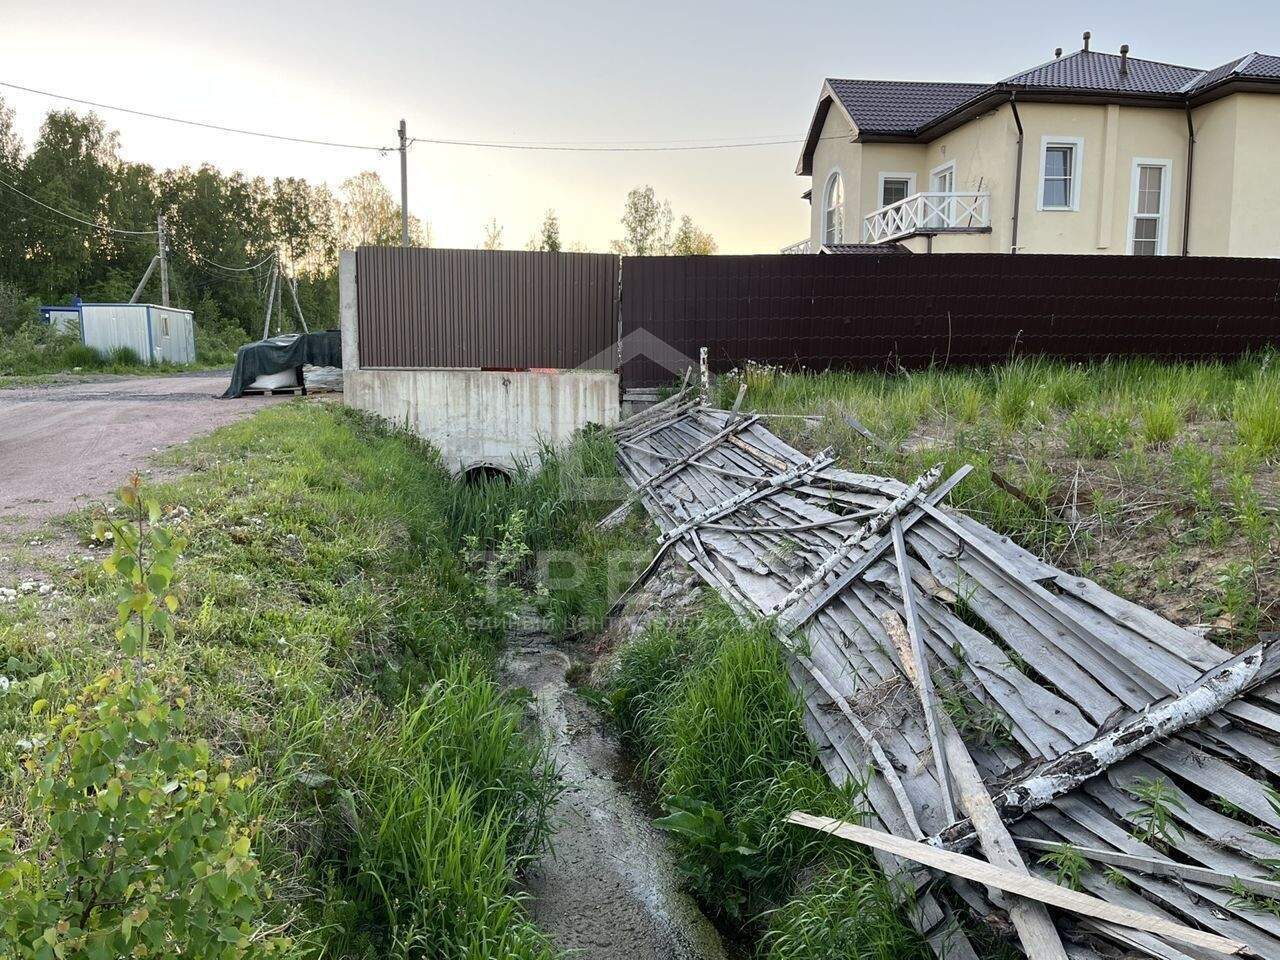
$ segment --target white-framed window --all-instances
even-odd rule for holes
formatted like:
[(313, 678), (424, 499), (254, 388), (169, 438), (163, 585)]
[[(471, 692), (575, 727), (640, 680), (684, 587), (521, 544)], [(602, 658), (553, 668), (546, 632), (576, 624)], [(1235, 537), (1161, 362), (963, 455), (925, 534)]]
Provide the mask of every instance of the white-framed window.
[(1135, 158), (1132, 165), (1131, 184), (1131, 196), (1128, 238), (1129, 253), (1137, 255), (1163, 255), (1167, 253), (1169, 197), (1170, 192), (1172, 161), (1168, 159)]
[(881, 172), (878, 179), (878, 193), (879, 205), (883, 207), (896, 203), (915, 193), (916, 178), (914, 173)]
[(822, 235), (824, 244), (838, 244), (844, 242), (845, 233), (844, 222), (844, 192), (842, 174), (837, 170), (832, 173), (828, 179), (824, 190), (823, 215), (823, 228)]
[(1078, 211), (1080, 200), (1083, 139), (1078, 137), (1044, 136), (1042, 140), (1040, 164), (1040, 180), (1038, 198), (1038, 209), (1044, 211)]

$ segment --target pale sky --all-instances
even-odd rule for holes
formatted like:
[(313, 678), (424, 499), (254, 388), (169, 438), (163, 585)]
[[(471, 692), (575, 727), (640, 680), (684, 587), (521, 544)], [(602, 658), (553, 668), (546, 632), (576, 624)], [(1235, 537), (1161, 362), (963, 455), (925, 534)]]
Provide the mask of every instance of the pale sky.
[[(982, 4), (715, 2), (442, 2), (301, 0), (209, 3), (0, 0), (0, 80), (109, 103), (215, 123), (339, 141), (392, 144), (402, 116), (412, 136), (510, 141), (651, 142), (803, 137), (824, 76), (917, 80), (993, 81), (1051, 58), (1054, 46), (1077, 50), (1083, 29), (1093, 31), (1093, 49), (1115, 52), (1126, 41), (1135, 56), (1200, 67), (1212, 67), (1252, 50), (1280, 53), (1280, 3), (1267, 2), (1091, 2), (1046, 5), (998, 0)], [(800, 145), (667, 153), (544, 153), (419, 144), (409, 154), (410, 209), (430, 223), (437, 246), (476, 247), (490, 217), (503, 224), (506, 247), (522, 248), (550, 207), (559, 213), (564, 241), (600, 250), (621, 233), (618, 222), (627, 189), (645, 182), (715, 235), (723, 253), (771, 252), (807, 235), (806, 182), (793, 174)], [(163, 167), (206, 162), (252, 175), (301, 176), (335, 185), (361, 169), (377, 169), (398, 197), (399, 156), (265, 141), (102, 111), (128, 159)], [(0, 88), (29, 144), (54, 99)]]

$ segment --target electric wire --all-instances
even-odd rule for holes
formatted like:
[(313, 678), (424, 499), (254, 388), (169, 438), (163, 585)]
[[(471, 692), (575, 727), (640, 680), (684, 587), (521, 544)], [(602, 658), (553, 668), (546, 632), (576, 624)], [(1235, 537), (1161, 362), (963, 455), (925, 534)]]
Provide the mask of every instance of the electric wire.
[[(707, 138), (693, 138), (640, 142), (596, 140), (576, 141), (523, 141), (426, 137), (415, 137), (408, 140), (406, 146), (419, 143), (435, 145), (530, 151), (619, 153), (624, 152), (678, 152), (739, 149), (798, 144), (805, 142), (805, 138), (780, 137), (742, 137), (710, 142), (697, 142)], [(396, 145), (362, 144), (280, 134), (188, 119), (66, 95), (0, 80), (0, 86), (91, 107), (216, 131), (302, 144), (390, 153), (399, 149)]]
[(709, 143), (694, 145), (683, 145), (676, 142), (660, 145), (636, 146), (618, 146), (579, 144), (533, 143), (416, 137), (410, 139), (409, 144), (420, 143), (438, 145), (526, 151), (571, 152), (596, 153), (657, 152), (684, 152), (752, 148), (783, 145), (795, 145), (805, 142), (802, 138)]
[(0, 86), (82, 105), (125, 113), (137, 116), (223, 132), (288, 142), (329, 147), (373, 151), (384, 153), (399, 149), (395, 146), (361, 144), (295, 136), (221, 125), (202, 121), (192, 120), (55, 93), (0, 80)]
[(158, 230), (135, 230), (118, 228), (93, 222), (54, 207), (26, 193), (13, 184), (0, 177), (0, 184), (28, 200), (62, 217), (92, 228), (116, 234), (132, 236), (158, 236)]
[(216, 268), (236, 273), (245, 273), (254, 271), (278, 256), (277, 252), (273, 251), (261, 260), (252, 265), (244, 267), (232, 267), (221, 264), (193, 251), (189, 251), (190, 256)]

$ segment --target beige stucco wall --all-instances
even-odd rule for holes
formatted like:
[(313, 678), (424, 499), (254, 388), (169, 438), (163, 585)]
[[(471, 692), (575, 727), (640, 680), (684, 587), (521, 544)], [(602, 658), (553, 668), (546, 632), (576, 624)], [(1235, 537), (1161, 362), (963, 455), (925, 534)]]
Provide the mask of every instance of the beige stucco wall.
[[(1280, 257), (1280, 186), (1275, 173), (1280, 165), (1280, 95), (1251, 93), (1234, 95), (1226, 99), (1237, 101), (1230, 212), (1230, 229), (1227, 253), (1233, 256)], [(1199, 152), (1195, 163), (1197, 171), (1203, 170)], [(1202, 143), (1202, 134), (1197, 132), (1197, 151)], [(1215, 170), (1211, 167), (1206, 172), (1211, 180)], [(1193, 222), (1192, 234), (1195, 238), (1197, 224)]]
[(846, 240), (860, 240), (861, 218), (856, 209), (864, 145), (851, 141), (856, 132), (836, 103), (831, 105), (814, 153), (812, 185), (810, 239), (814, 250), (822, 244), (826, 186), (832, 171), (839, 170), (843, 178), (846, 202)]
[[(1187, 131), (1185, 113), (1181, 109), (1077, 104), (1021, 103), (1019, 109), (1025, 132), (1018, 245), (1021, 252), (1128, 254), (1136, 160), (1167, 161), (1164, 252), (1181, 254), (1186, 180)], [(939, 235), (932, 246), (935, 252), (1008, 252), (1012, 243), (1013, 192), (1017, 134), (1011, 108), (1006, 104), (927, 144), (850, 143), (851, 126), (834, 105), (815, 153), (811, 240), (821, 242), (823, 191), (830, 172), (838, 166), (845, 178), (847, 239), (860, 240), (863, 217), (880, 206), (879, 175), (886, 172), (915, 174), (917, 192), (930, 189), (930, 172), (948, 161), (955, 161), (957, 190), (991, 193), (991, 233)], [(1280, 95), (1237, 94), (1194, 110), (1197, 142), (1192, 201), (1191, 253), (1201, 255), (1280, 256), (1280, 190), (1273, 172), (1280, 150)], [(1039, 210), (1043, 140), (1061, 137), (1082, 139), (1078, 210)]]
[(1195, 255), (1225, 255), (1230, 248), (1232, 199), (1234, 191), (1236, 135), (1238, 95), (1214, 101), (1193, 111), (1193, 125), (1196, 131), (1196, 146), (1192, 185), (1190, 254)]

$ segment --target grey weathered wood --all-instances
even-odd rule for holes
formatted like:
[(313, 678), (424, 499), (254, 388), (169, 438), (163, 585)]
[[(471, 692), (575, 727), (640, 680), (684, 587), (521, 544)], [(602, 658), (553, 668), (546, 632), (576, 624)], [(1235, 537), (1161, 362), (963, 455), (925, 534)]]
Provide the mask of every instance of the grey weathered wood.
[[(894, 649), (879, 616), (904, 611), (902, 583), (911, 586), (925, 655), (972, 696), (1009, 717), (1016, 746), (990, 744), (970, 756), (981, 779), (1018, 777), (1028, 760), (1050, 759), (1095, 737), (1098, 723), (1110, 730), (1122, 706), (1138, 713), (1169, 692), (1180, 691), (1230, 655), (1179, 628), (1081, 578), (1069, 576), (963, 514), (914, 508), (901, 516), (909, 559), (905, 576), (886, 559), (891, 533), (871, 547), (877, 556), (844, 564), (861, 566), (856, 577), (827, 576), (822, 606), (795, 628), (777, 625), (794, 683), (806, 692), (805, 723), (833, 780), (869, 775), (866, 797), (888, 831), (910, 837), (943, 829), (940, 786), (922, 710), (899, 716), (899, 701), (862, 700), (864, 691), (901, 674), (883, 651)], [(1178, 847), (1195, 868), (1263, 879), (1262, 858), (1275, 853), (1249, 827), (1189, 797), (1176, 783), (1186, 777), (1219, 799), (1262, 811), (1263, 785), (1250, 771), (1280, 769), (1280, 683), (1271, 682), (1168, 740), (1153, 744), (1021, 822), (1020, 833), (1065, 810), (1090, 820), (1088, 829), (1065, 819), (1060, 824), (1075, 844), (1152, 860), (1160, 856), (1132, 840), (1135, 799), (1125, 792), (1137, 776), (1167, 777), (1187, 809), (1174, 812), (1185, 833)], [(801, 578), (800, 569), (818, 567), (841, 543), (842, 510), (883, 510), (908, 488), (898, 480), (853, 472), (828, 464), (800, 483), (741, 505), (733, 520), (697, 527), (673, 544), (676, 552), (745, 619), (765, 615)], [(629, 484), (638, 485), (682, 460), (692, 461), (671, 478), (651, 483), (642, 500), (664, 533), (807, 459), (756, 422), (697, 458), (688, 457), (741, 414), (703, 409), (634, 428), (619, 440), (619, 464)], [(1090, 891), (1112, 902), (1184, 920), (1280, 957), (1280, 921), (1232, 903), (1230, 891), (1185, 877), (1162, 877), (1115, 865), (1133, 882), (1133, 889), (1114, 888), (1095, 871), (1083, 880)], [(1123, 948), (1170, 960), (1205, 957), (1199, 947), (1174, 948), (1156, 937), (1086, 919), (1080, 922)], [(982, 915), (992, 909), (981, 890), (965, 881), (956, 885), (966, 903)], [(985, 622), (980, 631), (959, 616), (964, 605)], [(1058, 829), (1037, 839), (1058, 843)], [(926, 895), (930, 916), (942, 916)]]
[[(939, 728), (941, 712), (925, 652), (908, 566), (908, 561), (900, 519), (895, 515), (890, 522), (890, 530), (893, 540), (906, 618), (908, 649), (903, 657), (903, 664), (918, 693), (938, 775), (944, 809), (949, 818), (955, 819), (955, 806), (947, 753), (943, 746)], [(901, 626), (894, 616), (882, 619), (891, 636), (894, 637), (894, 626)]]
[[(948, 717), (944, 713), (934, 719), (949, 768), (942, 776), (954, 779), (962, 808), (974, 824), (983, 852), (992, 863), (1010, 868), (1015, 873), (1029, 874), (1009, 832), (1002, 820), (964, 742)], [(1037, 901), (1016, 897), (1009, 906), (1010, 916), (1030, 960), (1065, 960), (1066, 952), (1046, 908)], [(927, 717), (930, 710), (936, 710), (928, 668), (917, 634), (913, 635), (893, 613), (886, 613), (882, 620), (899, 651), (903, 667), (919, 692)], [(901, 544), (901, 526), (894, 520), (895, 548)], [(910, 596), (910, 580), (903, 568), (904, 595)]]
[[(1170, 698), (1123, 722), (1091, 741), (1069, 751), (1003, 791), (995, 801), (1003, 816), (1015, 818), (1047, 804), (1145, 747), (1200, 721), (1266, 677), (1259, 672), (1264, 665), (1273, 672), (1280, 668), (1280, 657), (1273, 648), (1257, 646), (1207, 673), (1187, 693)], [(946, 846), (967, 846), (974, 838), (966, 825), (956, 824), (930, 840)]]
[(788, 822), (851, 840), (1001, 890), (1084, 915), (1155, 934), (1182, 943), (1186, 943), (1226, 955), (1240, 955), (1248, 952), (1249, 945), (1241, 941), (1208, 933), (1149, 914), (1114, 905), (1107, 901), (1060, 886), (1033, 876), (1023, 875), (968, 856), (830, 818), (795, 812), (788, 817)]
[[(1280, 883), (1248, 877), (1221, 873), (1215, 870), (1178, 863), (1173, 861), (1134, 856), (1129, 854), (1070, 844), (1070, 848), (1085, 859), (1112, 866), (1128, 868), (1147, 875), (1179, 878), (1229, 890), (1236, 885), (1264, 897), (1280, 899)], [(1060, 848), (1062, 844), (1029, 837), (1016, 836), (1015, 841), (1021, 848), (1045, 852), (1052, 852)]]
[[(841, 572), (832, 583), (824, 586), (822, 590), (782, 617), (788, 630), (798, 629), (868, 568), (886, 550), (892, 545), (892, 536), (884, 535), (868, 546), (863, 554), (847, 569)], [(904, 529), (909, 529), (921, 515), (920, 508), (925, 504), (939, 504), (971, 470), (967, 465), (953, 475), (921, 502), (912, 503), (912, 511), (903, 518)]]

